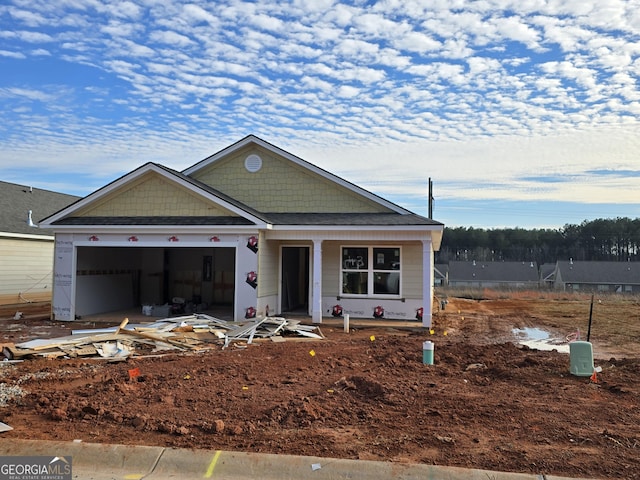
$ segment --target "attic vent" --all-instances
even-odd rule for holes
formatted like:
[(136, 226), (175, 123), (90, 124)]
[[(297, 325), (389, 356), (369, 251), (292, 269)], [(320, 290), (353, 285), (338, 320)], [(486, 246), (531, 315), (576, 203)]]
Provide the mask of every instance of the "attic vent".
[(260, 170), (262, 166), (262, 161), (261, 157), (255, 154), (250, 154), (245, 160), (245, 167), (248, 172), (254, 173)]

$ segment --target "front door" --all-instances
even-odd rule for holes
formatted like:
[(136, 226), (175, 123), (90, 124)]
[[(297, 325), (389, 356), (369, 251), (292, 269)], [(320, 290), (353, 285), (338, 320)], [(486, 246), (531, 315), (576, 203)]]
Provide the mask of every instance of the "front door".
[(280, 311), (283, 313), (295, 313), (303, 315), (309, 315), (309, 247), (291, 247), (287, 246), (282, 248), (281, 289), (281, 307)]

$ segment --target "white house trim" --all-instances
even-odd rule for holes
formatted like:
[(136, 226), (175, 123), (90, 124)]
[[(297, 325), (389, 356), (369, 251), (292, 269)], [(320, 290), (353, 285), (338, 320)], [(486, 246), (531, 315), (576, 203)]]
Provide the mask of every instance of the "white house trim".
[(47, 235), (36, 235), (26, 234), (8, 233), (0, 232), (0, 237), (3, 238), (21, 239), (36, 240), (49, 241), (53, 241), (55, 237)]
[(312, 260), (312, 319), (313, 323), (321, 323), (323, 314), (322, 301), (322, 239), (316, 238), (312, 240), (313, 244)]

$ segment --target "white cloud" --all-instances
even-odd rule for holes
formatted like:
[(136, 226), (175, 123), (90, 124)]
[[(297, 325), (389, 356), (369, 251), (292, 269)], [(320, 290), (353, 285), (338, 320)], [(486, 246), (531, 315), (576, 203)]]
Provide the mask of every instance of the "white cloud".
[(193, 44), (193, 41), (188, 37), (177, 33), (172, 31), (155, 31), (150, 33), (149, 37), (151, 41), (184, 47)]
[(19, 39), (25, 42), (32, 43), (45, 43), (52, 42), (53, 38), (48, 34), (38, 32), (28, 31), (19, 31), (15, 33)]
[[(1, 62), (36, 69), (39, 63), (61, 67), (61, 75), (1, 77), (0, 82), (0, 115), (7, 133), (0, 132), (0, 165), (24, 151), (50, 151), (59, 158), (58, 169), (88, 169), (96, 158), (109, 164), (100, 166), (102, 174), (128, 171), (134, 158), (185, 162), (185, 166), (250, 132), (270, 141), (298, 147), (293, 153), (310, 154), (309, 160), (350, 176), (391, 193), (413, 189), (415, 196), (424, 186), (413, 178), (439, 177), (443, 193), (471, 201), (478, 198), (527, 199), (540, 195), (554, 199), (574, 198), (589, 201), (628, 197), (615, 189), (637, 187), (634, 176), (600, 178), (590, 173), (613, 161), (620, 168), (632, 169), (640, 115), (640, 9), (637, 0), (485, 0), (471, 3), (461, 0), (388, 0), (345, 3), (331, 0), (279, 2), (227, 0), (184, 3), (176, 0), (135, 2), (8, 0), (9, 6), (0, 9)], [(549, 182), (535, 178), (540, 171), (556, 174), (563, 181)], [(41, 168), (45, 158), (26, 156), (28, 166)], [(596, 177), (597, 185), (588, 196), (588, 184)], [(388, 174), (389, 159), (399, 168)], [(381, 170), (391, 183), (379, 183)]]
[(22, 8), (15, 8), (9, 7), (8, 10), (9, 15), (14, 19), (28, 27), (37, 27), (42, 25), (46, 25), (47, 20), (44, 16), (36, 12), (20, 9)]
[(521, 18), (514, 16), (510, 16), (508, 17), (497, 18), (491, 22), (495, 24), (496, 34), (505, 39), (522, 42), (529, 48), (533, 50), (539, 50), (540, 48), (538, 38), (539, 36), (537, 31), (524, 23)]
[(5, 57), (10, 58), (21, 59), (26, 58), (26, 55), (20, 52), (9, 51), (5, 50), (0, 50), (0, 57)]
[(188, 4), (183, 6), (183, 13), (185, 17), (193, 23), (204, 22), (212, 26), (217, 26), (219, 23), (218, 19), (215, 16), (199, 6), (194, 4)]
[(31, 51), (30, 54), (34, 56), (51, 56), (51, 52), (48, 50), (42, 48), (38, 48)]
[(285, 27), (284, 22), (279, 19), (275, 17), (263, 14), (259, 14), (251, 17), (250, 18), (251, 23), (257, 27), (261, 29), (277, 33), (282, 31)]
[(121, 1), (115, 3), (110, 10), (111, 15), (119, 18), (131, 20), (135, 21), (140, 18), (141, 12), (141, 8), (133, 2), (127, 1)]
[(126, 38), (131, 36), (135, 36), (140, 30), (140, 26), (136, 24), (117, 22), (112, 21), (107, 24), (100, 27), (101, 32), (117, 38)]
[(410, 52), (425, 53), (437, 50), (441, 45), (439, 41), (435, 40), (425, 33), (413, 31), (412, 32), (408, 32), (402, 35), (393, 41), (393, 43), (396, 48)]
[(337, 94), (339, 97), (348, 98), (352, 98), (357, 96), (360, 92), (360, 90), (356, 88), (349, 86), (340, 86), (338, 89)]

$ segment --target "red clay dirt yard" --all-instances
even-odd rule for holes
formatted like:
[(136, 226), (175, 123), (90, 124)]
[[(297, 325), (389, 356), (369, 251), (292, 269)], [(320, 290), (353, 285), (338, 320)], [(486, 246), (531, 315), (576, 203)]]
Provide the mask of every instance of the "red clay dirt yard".
[[(282, 342), (264, 340), (221, 347), (219, 343), (190, 353), (154, 353), (144, 350), (120, 363), (90, 358), (27, 359), (19, 363), (3, 362), (0, 368), (0, 420), (14, 429), (0, 434), (5, 438), (56, 440), (198, 448), (432, 464), (515, 472), (607, 479), (640, 479), (640, 300), (632, 297), (595, 297), (591, 338), (597, 365), (603, 368), (594, 379), (569, 374), (569, 354), (519, 346), (513, 329), (538, 328), (561, 340), (558, 350), (567, 346), (564, 339), (580, 330), (583, 341), (587, 336), (590, 296), (538, 294), (503, 295), (483, 293), (480, 299), (449, 297), (446, 309), (435, 316), (433, 331), (391, 322), (372, 327), (353, 324), (348, 334), (338, 320), (320, 325), (324, 340), (292, 339)], [(19, 343), (30, 339), (66, 335), (73, 329), (104, 325), (52, 322), (23, 306), (23, 320), (12, 319), (16, 308), (0, 311), (0, 343)], [(435, 342), (434, 365), (423, 365), (422, 347), (425, 339)]]

